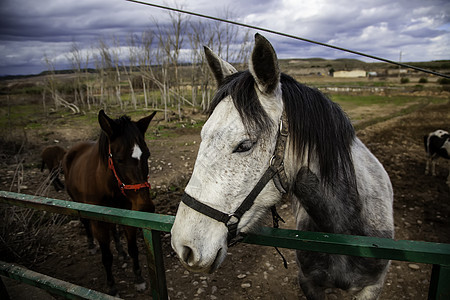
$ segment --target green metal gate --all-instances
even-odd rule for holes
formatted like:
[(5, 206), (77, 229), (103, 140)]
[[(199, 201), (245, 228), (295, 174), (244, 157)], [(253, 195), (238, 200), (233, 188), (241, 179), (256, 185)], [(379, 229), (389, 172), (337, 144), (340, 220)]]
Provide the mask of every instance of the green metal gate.
[[(245, 243), (293, 249), (348, 255), (423, 263), (433, 264), (428, 299), (450, 299), (450, 244), (397, 240), (369, 237), (310, 232), (264, 227), (257, 233), (247, 235), (243, 241)], [(162, 232), (170, 232), (174, 220), (174, 216), (163, 215), (98, 206), (37, 196), (0, 191), (0, 202), (23, 207), (41, 210), (72, 216), (86, 218), (142, 228), (147, 251), (148, 266), (150, 274), (151, 292), (154, 299), (168, 299), (160, 236)], [(65, 283), (56, 279), (35, 280), (36, 274), (25, 276), (22, 271), (13, 265), (0, 262), (0, 274), (9, 277), (25, 282), (64, 296), (70, 299), (106, 299), (110, 296), (69, 284), (71, 288), (65, 288)], [(43, 284), (44, 280), (48, 284)]]

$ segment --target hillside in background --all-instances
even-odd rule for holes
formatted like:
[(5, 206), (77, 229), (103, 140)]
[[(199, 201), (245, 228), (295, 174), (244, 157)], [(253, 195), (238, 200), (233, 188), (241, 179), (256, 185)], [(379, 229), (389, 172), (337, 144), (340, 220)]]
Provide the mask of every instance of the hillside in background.
[[(280, 59), (279, 64), (282, 71), (293, 76), (322, 75), (329, 75), (330, 71), (349, 71), (357, 69), (364, 70), (368, 72), (376, 72), (381, 76), (388, 75), (388, 71), (396, 72), (400, 67), (382, 62), (375, 62), (369, 63), (355, 59), (341, 59), (329, 60), (321, 58), (308, 58), (306, 59)], [(450, 75), (450, 60), (439, 60), (441, 61), (417, 62), (405, 62), (405, 64)], [(0, 80), (9, 80), (50, 75), (51, 71), (44, 71), (39, 74), (20, 75), (0, 76)], [(192, 69), (191, 63), (180, 66), (183, 76), (189, 80)], [(74, 73), (74, 70), (56, 70), (53, 74), (61, 75)], [(417, 71), (408, 69), (406, 73), (417, 76), (422, 76), (427, 75)], [(95, 73), (96, 69), (88, 69), (87, 73)], [(238, 63), (238, 69), (243, 69), (243, 67), (240, 68)]]
[[(124, 111), (131, 109), (158, 109), (164, 111), (164, 120), (169, 121), (173, 118), (183, 119), (183, 107), (190, 107), (206, 111), (216, 88), (215, 82), (205, 62), (195, 65), (137, 65), (133, 67), (122, 66), (94, 69), (67, 70), (49, 71), (36, 75), (0, 78), (0, 106), (4, 107), (30, 101), (42, 104), (45, 111), (63, 108), (76, 114), (85, 111), (95, 110), (106, 107), (114, 107)], [(293, 77), (302, 83), (321, 90), (329, 95), (344, 94), (361, 94), (385, 96), (395, 94), (399, 95), (414, 94), (425, 96), (449, 97), (450, 89), (449, 79), (410, 69), (400, 68), (387, 63), (368, 63), (354, 59), (345, 59), (329, 60), (318, 58), (310, 59), (284, 59), (279, 61), (281, 71)], [(409, 63), (421, 68), (435, 71), (445, 74), (450, 74), (450, 60), (440, 61)], [(236, 68), (240, 70), (248, 69), (246, 65), (237, 63)]]
[[(381, 62), (369, 63), (355, 59), (344, 59), (328, 60), (320, 58), (311, 58), (309, 59), (284, 59), (279, 61), (280, 67), (283, 71), (293, 76), (322, 75), (329, 75), (330, 71), (349, 71), (359, 69), (368, 72), (376, 72), (380, 76), (387, 76), (398, 75), (399, 69), (404, 69), (403, 73), (413, 76), (427, 76), (427, 74), (410, 69), (400, 68), (397, 66)], [(446, 74), (450, 74), (450, 60), (444, 60), (442, 61), (418, 62), (406, 62), (406, 64)]]

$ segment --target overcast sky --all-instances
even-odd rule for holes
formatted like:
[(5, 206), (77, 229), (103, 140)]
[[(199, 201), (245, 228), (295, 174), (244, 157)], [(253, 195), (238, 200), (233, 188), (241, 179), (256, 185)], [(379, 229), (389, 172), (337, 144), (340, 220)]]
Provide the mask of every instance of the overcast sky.
[[(402, 52), (402, 62), (438, 60), (450, 59), (450, 0), (444, 0), (289, 0), (213, 1), (209, 0), (163, 1), (154, 0), (150, 2), (162, 5), (179, 6), (186, 10), (222, 17), (223, 10), (227, 9), (233, 13), (236, 21), (283, 32), (397, 61)], [(47, 69), (43, 59), (44, 55), (53, 60), (57, 68), (62, 67), (74, 42), (87, 51), (102, 38), (107, 39), (114, 35), (120, 40), (131, 33), (138, 34), (153, 27), (156, 19), (162, 26), (167, 18), (167, 11), (119, 0), (0, 0), (0, 75), (35, 74)], [(372, 61), (361, 57), (287, 38), (260, 32), (272, 42), (279, 58), (308, 58), (312, 57), (335, 58), (355, 58), (367, 61)], [(190, 21), (197, 21), (198, 17), (190, 17)], [(189, 48), (189, 43), (185, 43), (185, 48)]]

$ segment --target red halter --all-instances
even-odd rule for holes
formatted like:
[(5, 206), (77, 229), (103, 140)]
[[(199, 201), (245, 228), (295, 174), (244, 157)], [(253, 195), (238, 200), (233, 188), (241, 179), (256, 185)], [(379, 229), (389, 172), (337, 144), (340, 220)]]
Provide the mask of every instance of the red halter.
[(143, 183), (127, 185), (122, 182), (119, 177), (115, 169), (112, 157), (111, 149), (109, 144), (108, 164), (108, 167), (113, 173), (118, 183), (118, 185), (123, 195), (126, 197), (125, 190), (132, 190), (136, 191), (143, 188), (149, 188), (150, 190), (151, 186), (148, 180), (148, 175), (147, 177), (147, 181)]

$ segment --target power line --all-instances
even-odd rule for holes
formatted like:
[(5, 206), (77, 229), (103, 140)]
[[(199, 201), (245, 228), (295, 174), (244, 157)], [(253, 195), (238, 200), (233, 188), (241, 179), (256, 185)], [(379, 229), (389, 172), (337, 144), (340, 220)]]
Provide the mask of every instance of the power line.
[(156, 4), (141, 1), (133, 0), (126, 0), (126, 1), (135, 3), (154, 7), (162, 9), (195, 16), (236, 25), (270, 33), (306, 42), (319, 45), (330, 48), (350, 53), (385, 62), (403, 67), (408, 68), (438, 76), (450, 79), (450, 76), (448, 75), (433, 71), (410, 65), (367, 54), (360, 52), (336, 46), (312, 40), (296, 36), (273, 30), (256, 26), (211, 16), (189, 11)]

